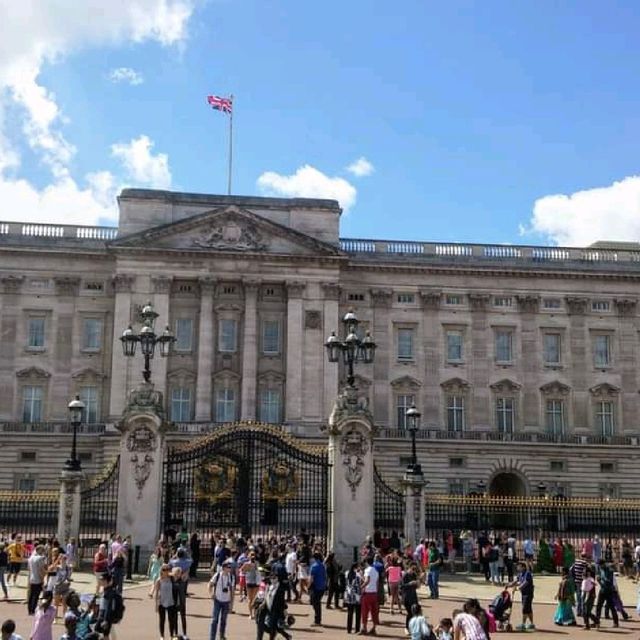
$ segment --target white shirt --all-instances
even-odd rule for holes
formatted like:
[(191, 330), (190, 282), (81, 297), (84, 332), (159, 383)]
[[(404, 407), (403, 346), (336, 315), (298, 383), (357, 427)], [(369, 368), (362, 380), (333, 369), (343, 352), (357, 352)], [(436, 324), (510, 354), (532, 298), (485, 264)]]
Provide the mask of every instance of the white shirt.
[(230, 602), (234, 585), (233, 578), (231, 574), (222, 570), (211, 578), (210, 584), (214, 586), (214, 598), (220, 602)]
[(377, 593), (378, 587), (379, 574), (375, 567), (369, 566), (365, 569), (364, 573), (365, 581), (368, 577), (369, 581), (365, 589), (365, 593)]
[(287, 554), (285, 562), (286, 568), (287, 573), (291, 575), (295, 573), (295, 569), (297, 561), (297, 554), (295, 551), (291, 551), (291, 552)]
[(44, 569), (47, 563), (46, 557), (35, 553), (28, 560), (29, 578), (30, 584), (42, 584), (44, 580)]

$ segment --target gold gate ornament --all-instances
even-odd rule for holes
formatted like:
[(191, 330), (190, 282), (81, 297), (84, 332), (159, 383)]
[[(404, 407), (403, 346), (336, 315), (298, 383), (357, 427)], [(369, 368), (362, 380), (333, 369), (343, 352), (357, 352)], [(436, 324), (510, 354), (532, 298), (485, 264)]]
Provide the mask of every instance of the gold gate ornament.
[(262, 491), (264, 499), (275, 500), (282, 504), (285, 500), (294, 498), (298, 492), (300, 484), (300, 480), (299, 475), (293, 467), (289, 467), (283, 460), (279, 460), (272, 468), (265, 470), (262, 480)]
[(230, 498), (234, 495), (235, 484), (237, 469), (230, 465), (225, 465), (215, 461), (211, 461), (202, 465), (196, 472), (195, 477), (195, 490), (197, 499), (213, 502)]

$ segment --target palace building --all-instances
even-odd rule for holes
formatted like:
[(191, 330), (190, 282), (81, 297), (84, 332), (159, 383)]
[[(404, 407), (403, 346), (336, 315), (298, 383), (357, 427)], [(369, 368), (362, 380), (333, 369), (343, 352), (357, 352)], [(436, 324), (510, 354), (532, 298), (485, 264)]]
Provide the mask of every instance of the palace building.
[(54, 488), (71, 443), (66, 404), (77, 394), (87, 407), (77, 447), (86, 473), (98, 473), (114, 456), (120, 439), (116, 426), (125, 410), (128, 392), (142, 380), (143, 357), (125, 358), (119, 338), (129, 325), (139, 331), (141, 308), (150, 301), (158, 315), (156, 330), (169, 326), (177, 338), (171, 355), (151, 361), (151, 380), (164, 395), (169, 442), (185, 441), (237, 420), (279, 424), (297, 436), (325, 442), (324, 430), (345, 371), (327, 360), (324, 343), (332, 330), (341, 331), (341, 317), (351, 309), (377, 344), (375, 362), (356, 366), (356, 384), (377, 425), (375, 463), (386, 478), (400, 478), (410, 459), (411, 447), (404, 412), (414, 403), (422, 415), (417, 437), (418, 459), (430, 483), (426, 492), (459, 494), (476, 491), (512, 495), (536, 495), (542, 491), (564, 496), (640, 497), (640, 373), (640, 244), (601, 243), (585, 248), (490, 245), (340, 238), (340, 205), (330, 200), (223, 196), (127, 189), (119, 196), (119, 228), (1, 222), (0, 236), (0, 489), (35, 490)]

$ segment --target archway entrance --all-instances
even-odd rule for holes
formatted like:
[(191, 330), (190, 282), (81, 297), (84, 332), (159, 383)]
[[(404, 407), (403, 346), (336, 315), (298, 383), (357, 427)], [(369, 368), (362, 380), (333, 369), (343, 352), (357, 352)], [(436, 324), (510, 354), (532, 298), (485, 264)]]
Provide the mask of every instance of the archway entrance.
[(526, 488), (524, 482), (520, 476), (514, 473), (506, 472), (502, 472), (494, 476), (489, 486), (489, 494), (492, 496), (526, 496)]

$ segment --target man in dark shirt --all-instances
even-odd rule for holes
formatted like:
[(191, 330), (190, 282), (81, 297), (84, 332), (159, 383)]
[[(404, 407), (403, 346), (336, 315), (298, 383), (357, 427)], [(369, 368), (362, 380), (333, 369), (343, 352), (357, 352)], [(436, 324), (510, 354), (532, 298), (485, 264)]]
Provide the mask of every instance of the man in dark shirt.
[(309, 587), (310, 602), (314, 611), (314, 622), (312, 626), (321, 626), (322, 602), (322, 598), (327, 586), (327, 576), (325, 567), (322, 561), (322, 556), (317, 552), (313, 557), (313, 561), (310, 568)]

